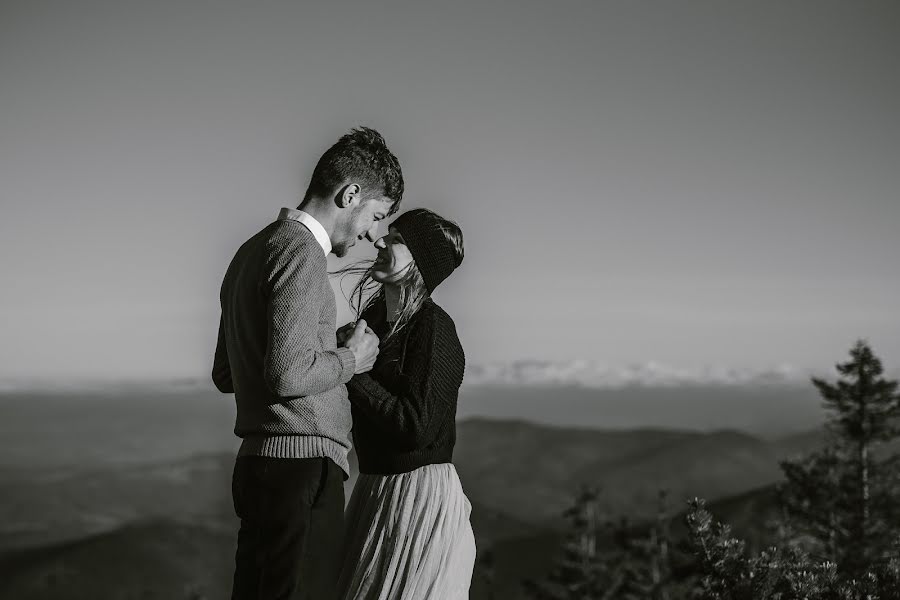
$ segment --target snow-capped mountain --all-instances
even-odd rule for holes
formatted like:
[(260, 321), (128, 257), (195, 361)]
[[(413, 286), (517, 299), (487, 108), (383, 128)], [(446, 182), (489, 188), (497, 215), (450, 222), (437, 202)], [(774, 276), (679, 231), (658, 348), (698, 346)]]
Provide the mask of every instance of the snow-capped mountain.
[(808, 383), (810, 376), (826, 374), (784, 365), (764, 370), (757, 370), (710, 366), (694, 369), (674, 367), (656, 362), (619, 366), (584, 360), (561, 362), (555, 361), (523, 360), (509, 363), (493, 363), (467, 366), (465, 384), (470, 385), (506, 385), (547, 386), (570, 385), (593, 388), (611, 388), (629, 386), (643, 386), (654, 387), (688, 385), (731, 385)]

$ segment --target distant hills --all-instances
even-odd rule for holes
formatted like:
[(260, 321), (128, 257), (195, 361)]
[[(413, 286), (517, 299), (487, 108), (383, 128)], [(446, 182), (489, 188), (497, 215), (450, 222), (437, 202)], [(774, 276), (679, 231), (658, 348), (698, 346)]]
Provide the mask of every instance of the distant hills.
[[(650, 429), (623, 431), (548, 427), (524, 422), (472, 419), (459, 423), (455, 462), (467, 494), (478, 508), (474, 517), (484, 522), (487, 539), (516, 534), (528, 529), (551, 529), (559, 527), (561, 514), (581, 484), (595, 484), (603, 487), (605, 508), (611, 513), (638, 517), (653, 514), (657, 489), (668, 488), (674, 503), (695, 495), (713, 499), (739, 494), (779, 480), (778, 459), (819, 445), (820, 436), (803, 434), (770, 442), (736, 431), (697, 432)], [(0, 549), (44, 545), (111, 530), (123, 524), (149, 518), (168, 518), (191, 524), (199, 523), (229, 531), (234, 525), (230, 495), (230, 480), (234, 457), (230, 451), (151, 463), (118, 463), (47, 469), (0, 470), (0, 507), (6, 518), (0, 524)]]
[(814, 429), (823, 423), (821, 399), (811, 384), (786, 383), (762, 385), (699, 385), (657, 386), (631, 385), (618, 388), (593, 388), (574, 385), (546, 386), (512, 385), (475, 385), (464, 387), (460, 396), (458, 417), (462, 419), (477, 417), (506, 420), (515, 419), (550, 425), (607, 429), (655, 428), (700, 431), (727, 429), (737, 430), (770, 439)]
[(226, 454), (205, 455), (154, 465), (130, 465), (48, 472), (37, 471), (30, 476), (24, 473), (0, 479), (0, 512), (5, 516), (0, 525), (0, 553), (7, 553), (17, 548), (53, 545), (108, 532), (132, 523), (155, 519), (165, 519), (233, 534), (235, 520), (230, 498), (230, 479), (234, 457)]
[(454, 458), (467, 493), (485, 507), (500, 511), (521, 521), (552, 529), (560, 525), (560, 517), (581, 484), (597, 485), (602, 489), (604, 506), (608, 513), (641, 518), (654, 514), (658, 489), (667, 489), (676, 508), (690, 497), (698, 496), (713, 499), (736, 495), (771, 484), (782, 478), (778, 460), (819, 446), (821, 436), (802, 434), (769, 442), (737, 431), (696, 432), (649, 429), (617, 431), (547, 427), (524, 422), (474, 419), (459, 424), (457, 450)]

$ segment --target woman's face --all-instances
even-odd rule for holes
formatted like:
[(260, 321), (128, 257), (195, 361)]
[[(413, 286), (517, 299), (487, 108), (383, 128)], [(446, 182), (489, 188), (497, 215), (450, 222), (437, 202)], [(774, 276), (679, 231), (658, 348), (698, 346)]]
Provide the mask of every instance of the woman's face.
[(378, 250), (378, 255), (372, 269), (372, 277), (375, 281), (385, 284), (394, 283), (401, 279), (413, 262), (413, 258), (400, 233), (390, 227), (388, 234), (376, 241), (374, 245)]

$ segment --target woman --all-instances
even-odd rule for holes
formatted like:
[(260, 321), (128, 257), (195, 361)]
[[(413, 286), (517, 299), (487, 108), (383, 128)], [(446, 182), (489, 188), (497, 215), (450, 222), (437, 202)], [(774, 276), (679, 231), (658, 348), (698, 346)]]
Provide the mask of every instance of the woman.
[[(370, 373), (355, 376), (348, 385), (353, 417), (353, 435), (360, 471), (346, 512), (345, 561), (340, 578), (338, 599), (428, 600), (467, 598), (475, 559), (475, 542), (469, 519), (471, 509), (451, 460), (456, 436), (455, 421), (457, 399), (466, 361), (451, 317), (429, 297), (434, 290), (461, 262), (464, 256), (461, 230), (457, 225), (424, 208), (402, 214), (389, 228), (389, 234), (377, 241), (378, 257), (357, 285), (353, 295), (358, 312), (367, 289), (377, 288), (359, 315), (381, 340), (379, 357)], [(347, 335), (352, 324), (339, 331), (339, 338)]]

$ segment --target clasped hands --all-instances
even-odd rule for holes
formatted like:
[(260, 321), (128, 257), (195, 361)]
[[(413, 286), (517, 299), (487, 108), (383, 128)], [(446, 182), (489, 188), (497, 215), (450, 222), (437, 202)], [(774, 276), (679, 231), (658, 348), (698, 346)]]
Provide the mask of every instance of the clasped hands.
[(368, 327), (364, 318), (355, 323), (347, 323), (336, 331), (337, 346), (349, 348), (354, 354), (356, 367), (355, 374), (365, 373), (372, 369), (379, 353), (379, 339), (372, 329)]

